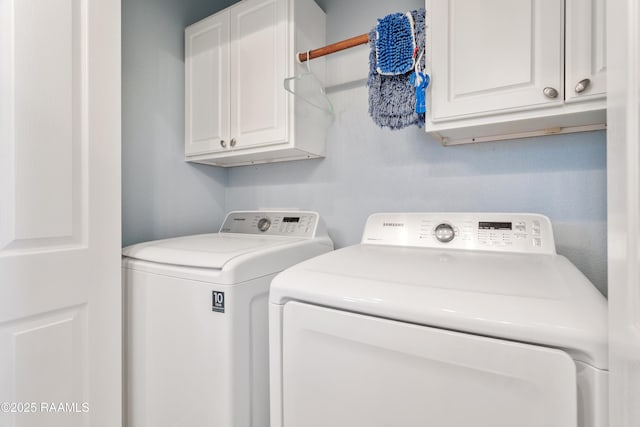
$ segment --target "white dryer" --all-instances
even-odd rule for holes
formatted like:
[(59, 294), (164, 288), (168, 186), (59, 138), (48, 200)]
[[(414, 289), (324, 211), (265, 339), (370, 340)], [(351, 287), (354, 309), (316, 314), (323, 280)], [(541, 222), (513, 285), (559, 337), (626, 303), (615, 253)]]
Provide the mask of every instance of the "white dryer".
[(269, 423), (268, 378), (268, 293), (271, 280), (276, 273), (303, 260), (332, 250), (333, 246), (317, 213), (311, 212), (232, 212), (227, 215), (219, 233), (181, 237), (133, 245), (124, 249), (123, 278), (125, 289), (125, 399), (126, 427), (212, 427), (267, 427)]
[(556, 254), (551, 225), (547, 217), (530, 214), (411, 214), (374, 214), (368, 219), (361, 243), (311, 259), (284, 271), (274, 279), (270, 293), (271, 427), (354, 427), (423, 426), (456, 427), (607, 427), (607, 304), (605, 298), (567, 259)]

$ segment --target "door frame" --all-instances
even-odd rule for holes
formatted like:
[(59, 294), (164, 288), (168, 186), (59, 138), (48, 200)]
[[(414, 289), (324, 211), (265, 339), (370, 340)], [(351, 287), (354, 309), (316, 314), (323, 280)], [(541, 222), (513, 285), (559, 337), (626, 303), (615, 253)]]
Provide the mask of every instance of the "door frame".
[(637, 78), (640, 73), (640, 8), (635, 0), (607, 1), (607, 122), (607, 190), (609, 337), (610, 378), (609, 387), (609, 425), (613, 427), (634, 427), (640, 425), (640, 406), (636, 405), (640, 392), (640, 158), (640, 85)]

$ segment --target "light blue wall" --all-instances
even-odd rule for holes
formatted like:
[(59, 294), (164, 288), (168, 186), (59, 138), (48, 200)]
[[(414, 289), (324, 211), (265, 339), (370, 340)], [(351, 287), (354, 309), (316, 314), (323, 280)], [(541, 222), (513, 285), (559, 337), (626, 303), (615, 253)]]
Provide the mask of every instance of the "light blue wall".
[(127, 0), (122, 2), (123, 23), (122, 28), (122, 77), (123, 83), (122, 106), (123, 240), (123, 245), (171, 236), (217, 230), (222, 220), (225, 209), (224, 203), (227, 174), (224, 170), (184, 162), (184, 27), (232, 3), (232, 1), (176, 0)]
[[(173, 0), (128, 0), (123, 3), (123, 240), (125, 244), (171, 236), (216, 230), (228, 210), (267, 207), (295, 207), (318, 210), (326, 220), (331, 235), (338, 247), (358, 243), (367, 215), (381, 211), (527, 211), (547, 214), (554, 224), (558, 251), (573, 261), (606, 294), (606, 200), (605, 133), (599, 132), (450, 147), (443, 147), (416, 128), (393, 132), (377, 128), (367, 115), (367, 91), (360, 80), (366, 76), (366, 46), (328, 58), (330, 95), (336, 111), (335, 121), (328, 131), (326, 159), (224, 169), (183, 162), (184, 96), (183, 28), (187, 25), (229, 5), (235, 1)], [(328, 43), (365, 32), (387, 13), (419, 7), (424, 2), (413, 0), (317, 0), (327, 13)]]
[[(382, 130), (372, 123), (367, 112), (367, 90), (361, 82), (336, 81), (328, 90), (336, 111), (335, 121), (328, 131), (327, 157), (323, 159), (234, 168), (229, 171), (225, 205), (227, 210), (267, 207), (296, 207), (319, 211), (327, 223), (331, 236), (338, 247), (358, 243), (368, 214), (382, 211), (488, 211), (537, 212), (548, 215), (553, 222), (558, 252), (568, 257), (606, 294), (606, 185), (605, 132), (596, 132), (450, 147), (444, 147), (416, 128), (399, 131)], [(420, 7), (423, 1), (363, 1), (326, 0), (318, 2), (327, 13), (328, 43), (366, 32), (376, 22), (376, 18), (392, 12)], [(351, 58), (338, 54), (329, 59), (328, 71), (352, 68)], [(366, 76), (367, 64), (363, 63), (361, 75)]]

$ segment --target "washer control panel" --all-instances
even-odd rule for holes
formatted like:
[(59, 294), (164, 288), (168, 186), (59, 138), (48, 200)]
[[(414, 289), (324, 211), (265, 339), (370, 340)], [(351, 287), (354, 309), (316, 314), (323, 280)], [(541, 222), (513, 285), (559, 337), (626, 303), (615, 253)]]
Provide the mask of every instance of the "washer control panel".
[(315, 236), (319, 220), (319, 216), (317, 212), (297, 211), (236, 211), (228, 214), (220, 230), (220, 233), (245, 234), (258, 235), (280, 236), (303, 237), (311, 238)]
[(555, 246), (551, 224), (547, 217), (537, 214), (488, 213), (382, 213), (369, 216), (361, 243), (370, 244), (458, 249), (555, 254)]

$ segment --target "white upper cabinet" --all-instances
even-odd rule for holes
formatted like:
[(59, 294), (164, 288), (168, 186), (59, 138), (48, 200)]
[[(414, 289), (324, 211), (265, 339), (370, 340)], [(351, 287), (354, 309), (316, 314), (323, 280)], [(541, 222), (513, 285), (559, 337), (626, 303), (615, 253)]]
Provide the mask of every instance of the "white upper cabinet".
[(434, 21), (441, 15), (449, 17), (439, 22), (432, 22), (432, 70), (434, 85), (432, 89), (432, 121), (461, 116), (478, 115), (500, 110), (535, 106), (562, 102), (561, 98), (543, 96), (544, 87), (550, 87), (560, 92), (563, 86), (561, 76), (563, 64), (563, 6), (557, 1), (509, 0), (452, 0), (433, 2), (431, 12)]
[(604, 98), (606, 94), (606, 11), (605, 0), (566, 0), (567, 15), (572, 19), (567, 19), (566, 30), (566, 44), (572, 48), (567, 50), (566, 57), (566, 64), (567, 88), (565, 97), (567, 102), (585, 101), (591, 99)]
[(186, 101), (185, 105), (186, 113), (186, 143), (185, 150), (188, 155), (214, 152), (223, 150), (224, 146), (228, 141), (230, 133), (229, 108), (229, 69), (228, 65), (229, 49), (229, 13), (227, 11), (199, 22), (188, 28), (185, 35), (186, 39)]
[[(244, 0), (185, 29), (185, 69), (186, 87), (185, 124), (185, 152), (187, 160), (221, 166), (229, 166), (320, 157), (324, 155), (325, 137), (323, 111), (316, 109), (311, 111), (284, 89), (283, 81), (304, 69), (295, 59), (295, 53), (325, 45), (325, 15), (313, 0)], [(314, 61), (314, 70), (323, 77), (324, 61)]]
[(231, 83), (231, 136), (237, 140), (237, 147), (246, 147), (270, 143), (287, 142), (287, 93), (283, 88), (283, 81), (289, 71), (287, 64), (288, 51), (287, 47), (288, 9), (287, 1), (267, 0), (241, 1), (236, 8), (231, 9), (231, 37), (234, 42), (230, 60), (232, 78)]
[(432, 80), (429, 96), (426, 130), (445, 144), (451, 144), (513, 138), (555, 133), (565, 133), (603, 128), (606, 121), (605, 104), (604, 0), (565, 0), (553, 0), (426, 0), (427, 16), (427, 64)]

